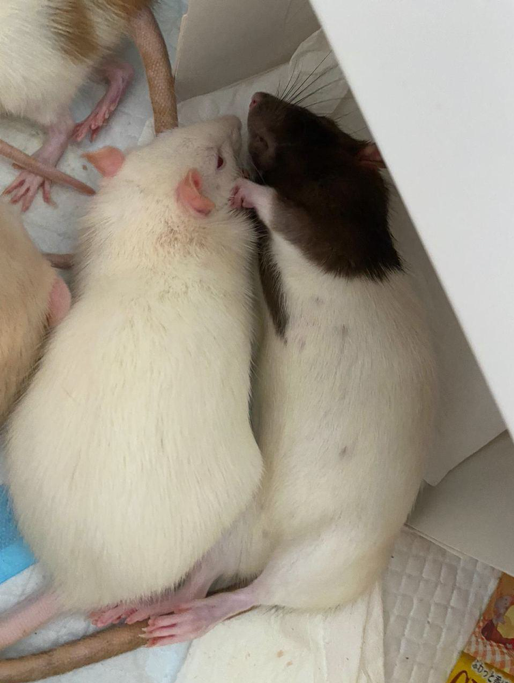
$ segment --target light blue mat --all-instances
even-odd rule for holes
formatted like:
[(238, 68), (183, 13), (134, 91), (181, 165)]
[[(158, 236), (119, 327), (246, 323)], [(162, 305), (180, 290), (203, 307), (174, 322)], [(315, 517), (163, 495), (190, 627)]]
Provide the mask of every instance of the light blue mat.
[(7, 490), (4, 485), (0, 485), (0, 584), (15, 576), (34, 564), (36, 560), (27, 546), (22, 539), (18, 531), (10, 506)]

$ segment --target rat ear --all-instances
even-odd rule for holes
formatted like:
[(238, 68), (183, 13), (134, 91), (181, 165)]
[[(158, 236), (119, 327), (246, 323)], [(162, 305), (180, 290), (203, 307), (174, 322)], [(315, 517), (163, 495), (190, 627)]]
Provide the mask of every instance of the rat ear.
[(125, 155), (118, 148), (108, 146), (110, 147), (104, 147), (96, 151), (86, 153), (82, 155), (85, 159), (89, 161), (103, 177), (113, 177), (119, 171), (125, 160)]
[(381, 155), (380, 151), (375, 143), (369, 143), (359, 151), (357, 157), (361, 165), (372, 168), (386, 168), (386, 166)]
[(189, 170), (185, 177), (181, 180), (177, 188), (177, 195), (179, 202), (198, 215), (203, 216), (208, 216), (215, 207), (214, 202), (205, 196), (201, 194), (202, 180), (201, 176), (198, 170), (193, 168)]

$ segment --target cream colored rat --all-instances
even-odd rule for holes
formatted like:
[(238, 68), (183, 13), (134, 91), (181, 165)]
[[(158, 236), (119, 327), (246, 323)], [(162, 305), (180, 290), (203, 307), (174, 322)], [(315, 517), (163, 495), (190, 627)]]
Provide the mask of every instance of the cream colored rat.
[(25, 230), (17, 210), (4, 202), (0, 202), (0, 425), (2, 425), (13, 404), (23, 388), (41, 352), (43, 341), (48, 327), (57, 324), (69, 309), (70, 299), (69, 291), (63, 280), (58, 276), (49, 263), (38, 251)]
[[(26, 169), (6, 190), (13, 202), (21, 202), (23, 210), (28, 209), (41, 186), (45, 201), (50, 201), (50, 180), (64, 183), (88, 194), (95, 193), (90, 187), (54, 169), (72, 138), (80, 141), (90, 132), (92, 140), (115, 110), (133, 76), (133, 66), (111, 58), (110, 54), (119, 44), (124, 34), (131, 32), (145, 62), (153, 104), (169, 87), (171, 71), (165, 46), (151, 11), (152, 0), (1, 0), (0, 5), (0, 113), (28, 118), (47, 129), (46, 141), (31, 159), (0, 139), (0, 153)], [(78, 90), (96, 70), (108, 82), (108, 90), (89, 116), (76, 126), (70, 111), (70, 105)], [(172, 126), (158, 127), (156, 106), (156, 132)], [(146, 58), (150, 49), (154, 51), (150, 61)], [(163, 73), (167, 78), (167, 84), (162, 82)], [(161, 94), (155, 92), (156, 82)]]
[(8, 423), (7, 467), (11, 496), (21, 532), (51, 578), (51, 591), (0, 624), (0, 647), (4, 647), (64, 610), (98, 610), (120, 602), (126, 605), (174, 588), (247, 506), (260, 483), (261, 457), (249, 424), (250, 358), (253, 323), (250, 263), (254, 236), (249, 219), (229, 207), (230, 191), (239, 174), (234, 151), (240, 144), (240, 121), (233, 116), (164, 133), (152, 143), (127, 155), (110, 147), (88, 157), (106, 177), (86, 216), (78, 267), (77, 301), (53, 337), (31, 385)]

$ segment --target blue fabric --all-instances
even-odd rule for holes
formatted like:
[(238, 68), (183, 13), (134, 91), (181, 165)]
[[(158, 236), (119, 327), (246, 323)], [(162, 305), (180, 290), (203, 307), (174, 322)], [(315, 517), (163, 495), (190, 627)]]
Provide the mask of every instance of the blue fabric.
[(27, 546), (22, 539), (18, 531), (12, 512), (10, 505), (7, 491), (5, 486), (0, 485), (0, 584), (15, 576), (35, 563), (35, 559)]

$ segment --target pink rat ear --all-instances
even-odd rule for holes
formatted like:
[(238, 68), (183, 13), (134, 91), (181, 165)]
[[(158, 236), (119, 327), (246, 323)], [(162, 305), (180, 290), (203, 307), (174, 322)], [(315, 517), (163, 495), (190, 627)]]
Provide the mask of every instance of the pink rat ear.
[(111, 177), (115, 176), (122, 166), (125, 160), (125, 155), (118, 148), (108, 146), (92, 152), (86, 153), (82, 155), (85, 159), (89, 161), (103, 177)]
[(202, 216), (206, 216), (210, 214), (215, 207), (214, 202), (205, 196), (201, 194), (202, 180), (201, 176), (197, 169), (190, 169), (186, 175), (179, 183), (177, 189), (177, 197), (180, 203), (197, 215)]
[(357, 157), (361, 165), (372, 168), (386, 168), (385, 162), (384, 162), (380, 152), (376, 144), (372, 143), (369, 143), (359, 151)]

